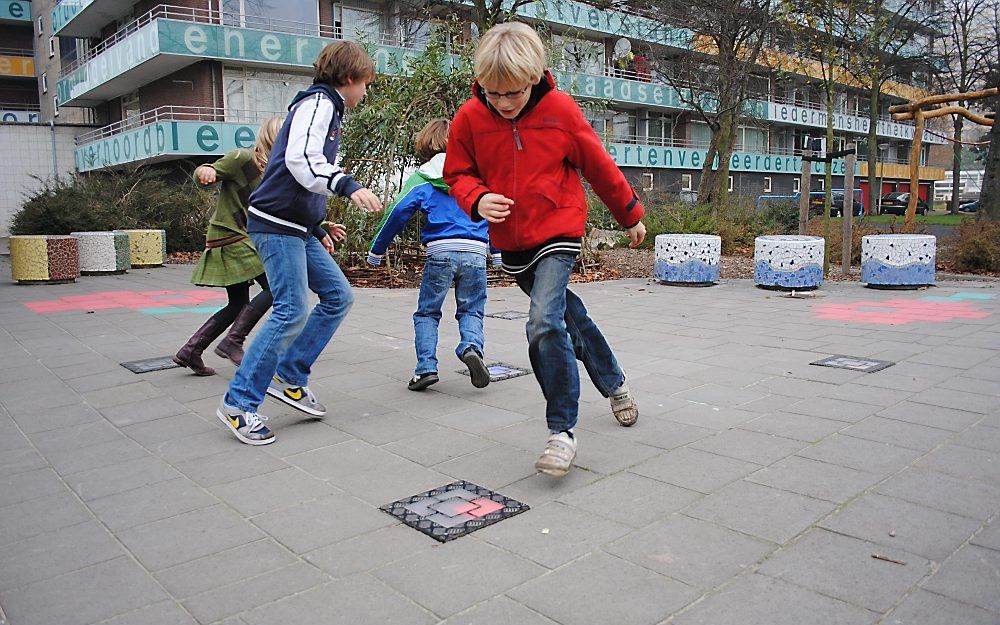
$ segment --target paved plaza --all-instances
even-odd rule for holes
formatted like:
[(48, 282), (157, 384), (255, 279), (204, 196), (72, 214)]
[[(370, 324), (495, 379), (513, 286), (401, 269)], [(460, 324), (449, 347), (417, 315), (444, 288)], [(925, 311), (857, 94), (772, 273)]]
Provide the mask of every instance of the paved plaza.
[[(923, 291), (872, 291), (853, 284), (827, 283), (816, 298), (798, 299), (733, 280), (711, 288), (679, 288), (636, 279), (575, 286), (618, 354), (641, 408), (637, 426), (622, 429), (584, 373), (577, 466), (561, 481), (535, 473), (533, 463), (545, 444), (544, 401), (530, 374), (474, 389), (453, 352), (457, 337), (451, 301), (442, 324), (440, 382), (421, 394), (406, 390), (414, 361), (411, 320), (416, 290), (357, 289), (355, 307), (316, 365), (310, 385), (330, 411), (325, 420), (312, 419), (270, 399), (261, 408), (278, 440), (263, 448), (240, 444), (213, 414), (235, 368), (209, 352), (205, 359), (220, 375), (201, 379), (180, 368), (134, 375), (118, 363), (173, 354), (221, 301), (225, 292), (190, 286), (191, 265), (137, 270), (121, 276), (85, 277), (69, 285), (14, 286), (6, 259), (0, 266), (0, 618), (6, 625), (322, 625), (332, 624), (639, 625), (998, 625), (1000, 610), (1000, 282), (947, 281)], [(444, 544), (404, 524), (378, 507), (462, 479), (531, 506), (529, 510)], [(486, 319), (487, 360), (528, 368), (523, 319)], [(487, 313), (527, 312), (528, 301), (516, 288), (490, 288)], [(834, 354), (896, 363), (875, 373), (810, 365)]]

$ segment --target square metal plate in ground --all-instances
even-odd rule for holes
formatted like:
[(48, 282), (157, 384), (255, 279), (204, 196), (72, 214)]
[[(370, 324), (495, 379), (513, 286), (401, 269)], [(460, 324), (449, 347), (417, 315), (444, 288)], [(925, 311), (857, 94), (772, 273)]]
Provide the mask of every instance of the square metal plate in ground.
[[(490, 375), (490, 382), (496, 382), (522, 376), (532, 373), (532, 370), (513, 366), (498, 362), (496, 362), (486, 365)], [(457, 372), (463, 375), (469, 376), (470, 374), (466, 368)]]
[(840, 355), (836, 355), (810, 363), (812, 365), (846, 369), (868, 373), (879, 371), (894, 365), (894, 362), (877, 360), (869, 358)]
[(513, 320), (525, 318), (529, 317), (528, 313), (518, 311), (514, 311), (510, 310), (497, 313), (486, 314), (485, 316), (495, 318), (509, 320)]
[(179, 365), (174, 362), (170, 356), (169, 356), (119, 363), (124, 367), (134, 373), (138, 374), (174, 368), (179, 368)]
[(405, 524), (441, 542), (446, 542), (528, 510), (530, 506), (466, 481), (459, 481), (381, 506), (381, 510), (399, 519)]

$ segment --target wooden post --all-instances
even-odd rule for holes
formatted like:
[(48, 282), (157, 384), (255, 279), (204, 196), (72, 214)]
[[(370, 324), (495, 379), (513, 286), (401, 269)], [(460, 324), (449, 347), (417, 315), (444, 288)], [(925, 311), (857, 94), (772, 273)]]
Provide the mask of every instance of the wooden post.
[(910, 170), (910, 179), (909, 200), (905, 215), (904, 226), (908, 228), (912, 227), (914, 222), (919, 189), (919, 173), (920, 157), (924, 124), (924, 111), (918, 108), (913, 114), (915, 122), (914, 136), (912, 140), (909, 166)]
[[(856, 153), (852, 152), (846, 156), (844, 183), (844, 199), (842, 215), (842, 271), (845, 276), (849, 276), (851, 269), (853, 232), (852, 234), (853, 222), (854, 198), (853, 194), (854, 180), (854, 174), (856, 163)], [(845, 146), (849, 149), (856, 149), (856, 144), (851, 143)]]
[(806, 159), (812, 156), (812, 149), (806, 148), (803, 152), (802, 171), (800, 181), (799, 214), (799, 234), (804, 236), (807, 232), (807, 225), (809, 217), (809, 206), (811, 186), (811, 176), (812, 162)]

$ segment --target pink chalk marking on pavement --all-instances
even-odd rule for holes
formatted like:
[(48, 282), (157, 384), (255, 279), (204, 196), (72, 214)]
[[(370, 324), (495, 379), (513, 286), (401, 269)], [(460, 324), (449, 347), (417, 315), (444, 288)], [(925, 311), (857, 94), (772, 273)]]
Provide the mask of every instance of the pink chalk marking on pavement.
[(217, 290), (205, 289), (193, 289), (185, 291), (171, 291), (167, 290), (136, 292), (132, 291), (112, 291), (66, 296), (53, 300), (30, 302), (25, 302), (24, 306), (37, 313), (123, 309), (135, 310), (151, 308), (161, 308), (167, 305), (200, 305), (215, 300), (226, 299), (226, 294)]
[(484, 517), (492, 513), (503, 509), (504, 505), (487, 498), (478, 498), (471, 501), (470, 503), (479, 506), (475, 509), (469, 511), (466, 513), (478, 518)]
[(880, 302), (862, 301), (847, 303), (826, 303), (813, 306), (814, 318), (821, 319), (882, 325), (903, 325), (908, 323), (921, 321), (934, 322), (946, 322), (958, 319), (985, 319), (993, 314), (965, 302), (948, 302), (917, 300), (892, 299)]

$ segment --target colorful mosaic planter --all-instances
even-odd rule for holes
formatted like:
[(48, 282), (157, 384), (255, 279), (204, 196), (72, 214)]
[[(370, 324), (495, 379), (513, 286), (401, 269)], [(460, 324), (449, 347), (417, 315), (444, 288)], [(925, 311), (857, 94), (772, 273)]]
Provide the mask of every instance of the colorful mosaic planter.
[(127, 233), (129, 241), (132, 268), (162, 266), (166, 261), (166, 236), (164, 230), (150, 229), (130, 229), (130, 230), (115, 231)]
[(84, 275), (103, 275), (124, 273), (131, 268), (131, 256), (128, 233), (122, 231), (100, 231), (96, 232), (74, 232), (70, 234), (79, 240), (80, 273)]
[(10, 246), (12, 278), (20, 284), (43, 284), (73, 282), (80, 274), (78, 240), (71, 236), (37, 235), (15, 235), (10, 237)]
[(662, 234), (656, 236), (655, 245), (654, 275), (657, 280), (668, 284), (691, 285), (709, 285), (718, 281), (720, 274), (721, 237), (715, 235), (695, 234)]
[(758, 286), (788, 289), (809, 289), (818, 287), (822, 283), (824, 255), (824, 239), (820, 237), (800, 235), (769, 235), (756, 237), (754, 258), (755, 270), (755, 282)]
[(934, 284), (935, 280), (936, 250), (936, 237), (932, 235), (914, 234), (882, 234), (862, 237), (862, 265), (861, 280), (870, 287), (879, 288), (912, 288)]

